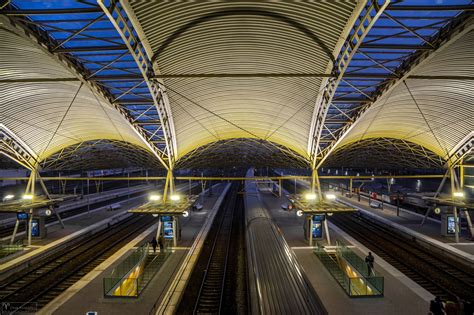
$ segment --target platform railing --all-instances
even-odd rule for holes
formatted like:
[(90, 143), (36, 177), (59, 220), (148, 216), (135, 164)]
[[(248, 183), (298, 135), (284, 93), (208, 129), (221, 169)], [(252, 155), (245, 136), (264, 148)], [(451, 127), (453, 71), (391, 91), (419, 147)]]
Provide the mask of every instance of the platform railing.
[(2, 259), (6, 257), (16, 253), (23, 250), (24, 248), (23, 242), (22, 240), (18, 240), (15, 244), (1, 244), (0, 247), (0, 259)]
[(154, 253), (147, 242), (133, 252), (113, 270), (109, 277), (103, 278), (104, 297), (138, 297), (161, 267), (170, 254), (170, 250), (165, 248), (162, 252)]
[(366, 263), (351, 250), (345, 246), (337, 243), (339, 245), (334, 248), (329, 249), (321, 247), (317, 247), (314, 252), (321, 262), (341, 286), (349, 297), (379, 296), (383, 296), (384, 290), (384, 278), (374, 271), (371, 275), (369, 275)]

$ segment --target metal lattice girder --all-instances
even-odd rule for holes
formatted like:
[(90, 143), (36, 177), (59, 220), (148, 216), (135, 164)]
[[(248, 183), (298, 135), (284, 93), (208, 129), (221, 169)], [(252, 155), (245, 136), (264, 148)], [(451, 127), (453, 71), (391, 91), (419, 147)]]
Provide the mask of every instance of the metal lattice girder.
[(297, 153), (289, 149), (271, 142), (258, 139), (246, 138), (234, 138), (232, 139), (222, 140), (211, 143), (198, 148), (190, 152), (179, 159), (176, 164), (176, 168), (214, 168), (217, 166), (225, 168), (240, 167), (238, 166), (247, 167), (276, 167), (299, 168), (308, 168), (310, 162)]
[(157, 81), (153, 79), (154, 75), (153, 66), (146, 53), (145, 49), (133, 27), (132, 23), (124, 10), (120, 1), (110, 0), (108, 7), (103, 0), (96, 1), (103, 10), (119, 33), (136, 62), (152, 96), (154, 104), (159, 114), (161, 124), (164, 134), (164, 138), (166, 146), (166, 155), (163, 154), (162, 159), (167, 161), (169, 170), (173, 168), (177, 152), (175, 131), (169, 102), (164, 87)]
[(15, 161), (21, 165), (31, 170), (35, 168), (37, 164), (37, 157), (35, 153), (18, 137), (10, 130), (2, 124), (0, 124), (0, 154), (4, 155)]
[(113, 140), (99, 139), (100, 140), (88, 141), (76, 144), (63, 149), (44, 160), (41, 164), (43, 170), (89, 170), (110, 169), (128, 167), (144, 167), (152, 169), (158, 169), (161, 165), (157, 159), (149, 152), (142, 148), (126, 142)]
[[(317, 156), (317, 167), (321, 166), (327, 157), (334, 152), (338, 145), (351, 130), (355, 125), (382, 96), (387, 95), (400, 84), (402, 84), (407, 79), (411, 77), (413, 70), (422, 62), (435, 54), (439, 48), (452, 39), (465, 33), (470, 29), (467, 25), (472, 25), (472, 16), (468, 13), (464, 13), (459, 15), (443, 27), (428, 40), (424, 39), (430, 47), (434, 47), (436, 49), (418, 50), (408, 54), (399, 65), (391, 74), (396, 74), (396, 79), (389, 76), (368, 94), (371, 97), (361, 102), (351, 103), (352, 101), (346, 101), (347, 108), (352, 112), (348, 116), (348, 123), (342, 126), (337, 130), (336, 139), (326, 142), (324, 148), (319, 147), (320, 150)], [(451, 156), (447, 154), (444, 159), (449, 160)], [(356, 94), (363, 97), (362, 93), (358, 92)], [(352, 106), (357, 103), (357, 107)], [(381, 65), (373, 65), (376, 67)]]
[(438, 169), (443, 167), (445, 160), (433, 152), (427, 149), (422, 146), (409, 141), (391, 138), (368, 138), (339, 147), (325, 160), (324, 167), (352, 167), (369, 168), (390, 169), (411, 168), (424, 169), (429, 168)]
[(371, 0), (366, 2), (360, 17), (356, 20), (348, 37), (343, 45), (334, 65), (332, 71), (336, 76), (336, 78), (327, 80), (323, 92), (318, 97), (315, 107), (315, 112), (313, 115), (312, 127), (310, 133), (308, 148), (309, 148), (309, 155), (314, 168), (316, 165), (319, 152), (319, 148), (321, 136), (323, 130), (326, 117), (337, 88), (344, 74), (357, 50), (373, 25), (388, 5), (390, 1), (384, 1), (382, 5), (379, 5), (377, 0)]
[(448, 164), (450, 164), (446, 166), (452, 166), (456, 165), (462, 161), (464, 157), (470, 154), (474, 151), (474, 131), (472, 131), (472, 132), (460, 141), (451, 151), (448, 160)]
[[(84, 25), (93, 25), (94, 21), (109, 24), (109, 29), (116, 32), (112, 25), (107, 17), (100, 18), (100, 14), (105, 15), (98, 6), (94, 16), (86, 10), (72, 8), (76, 15), (72, 19), (67, 16), (67, 12), (58, 19), (43, 19), (48, 15), (64, 9), (58, 8), (45, 11), (37, 9), (25, 12), (31, 13), (31, 16), (19, 16), (12, 14), (9, 18), (11, 23), (17, 27), (21, 27), (24, 32), (31, 38), (50, 51), (58, 61), (67, 67), (77, 76), (77, 80), (81, 81), (87, 85), (93, 93), (110, 104), (129, 122), (138, 136), (165, 168), (169, 168), (165, 146), (161, 145), (160, 123), (154, 130), (152, 139), (150, 135), (149, 128), (133, 122), (136, 120), (130, 109), (141, 105), (130, 102), (131, 96), (135, 99), (146, 97), (151, 99), (148, 88), (139, 86), (136, 81), (131, 82), (128, 80), (124, 81), (120, 79), (108, 78), (105, 83), (97, 79), (97, 74), (108, 76), (113, 74), (114, 76), (129, 75), (141, 77), (135, 61), (131, 56), (126, 45), (121, 42), (112, 42), (107, 33), (100, 35), (94, 31), (99, 27), (94, 26), (89, 28), (96, 36), (85, 35), (86, 28)], [(98, 46), (96, 51), (57, 53), (63, 48), (79, 46), (84, 38), (100, 43), (112, 43), (123, 48), (120, 52), (108, 52), (101, 49), (105, 46)], [(154, 117), (151, 111), (148, 119), (158, 121), (158, 114), (155, 109)], [(78, 19), (76, 14), (81, 14), (85, 18)], [(21, 2), (22, 7), (31, 4)], [(119, 62), (124, 65), (115, 66)], [(12, 6), (12, 10), (19, 9)], [(96, 60), (104, 60), (100, 62)]]

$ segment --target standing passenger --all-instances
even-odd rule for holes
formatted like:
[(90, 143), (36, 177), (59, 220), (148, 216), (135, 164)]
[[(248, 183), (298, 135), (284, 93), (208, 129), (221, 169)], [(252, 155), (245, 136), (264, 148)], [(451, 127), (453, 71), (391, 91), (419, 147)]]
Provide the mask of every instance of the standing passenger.
[(162, 253), (164, 249), (164, 240), (163, 233), (161, 233), (158, 239), (158, 244), (160, 248), (160, 253)]
[(367, 263), (368, 272), (368, 276), (372, 276), (371, 275), (373, 272), (374, 262), (374, 258), (370, 251), (365, 259), (366, 265)]
[(151, 242), (150, 242), (153, 248), (153, 252), (156, 253), (157, 243), (157, 241), (155, 237), (154, 236)]
[(444, 307), (441, 300), (439, 296), (438, 295), (435, 299), (430, 301), (430, 312), (434, 315), (444, 315)]

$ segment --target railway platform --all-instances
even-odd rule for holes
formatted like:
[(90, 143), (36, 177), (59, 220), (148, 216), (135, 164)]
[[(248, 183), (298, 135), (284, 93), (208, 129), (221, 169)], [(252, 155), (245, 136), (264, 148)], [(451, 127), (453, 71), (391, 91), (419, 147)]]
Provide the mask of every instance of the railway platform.
[[(431, 294), (376, 255), (375, 268), (385, 279), (385, 290), (384, 297), (349, 298), (330, 273), (326, 269), (313, 252), (314, 249), (308, 246), (303, 234), (303, 217), (298, 217), (294, 211), (289, 212), (281, 208), (281, 204), (287, 202), (285, 197), (278, 198), (270, 194), (261, 194), (262, 200), (266, 205), (270, 214), (284, 236), (287, 242), (295, 253), (308, 278), (321, 299), (329, 314), (420, 314), (427, 313), (429, 306), (429, 301), (433, 298)], [(341, 230), (330, 224), (331, 239), (341, 241), (347, 245), (363, 259), (369, 250)]]
[[(104, 191), (87, 195), (80, 199), (79, 194), (76, 198), (62, 202), (56, 210), (60, 215), (64, 212), (80, 207), (83, 207), (88, 205), (92, 205), (97, 203), (104, 202), (122, 197), (123, 200), (127, 199), (127, 194), (132, 198), (141, 192), (148, 190), (153, 189), (154, 185), (143, 185), (138, 185), (130, 187), (120, 188), (112, 190)], [(16, 219), (16, 215), (11, 213), (0, 213), (0, 226), (13, 225)], [(67, 217), (63, 218), (66, 219)]]
[(474, 241), (470, 239), (467, 231), (461, 231), (459, 244), (454, 242), (454, 236), (440, 236), (441, 225), (440, 221), (429, 217), (422, 226), (421, 223), (423, 216), (408, 210), (400, 209), (399, 216), (397, 216), (396, 206), (385, 204), (383, 210), (379, 208), (373, 208), (368, 205), (368, 200), (365, 196), (361, 196), (361, 201), (358, 201), (357, 196), (349, 197), (338, 195), (338, 199), (343, 202), (346, 202), (360, 210), (363, 214), (380, 221), (400, 231), (413, 237), (431, 247), (437, 248), (442, 251), (449, 254), (474, 264)]
[(89, 215), (86, 212), (63, 220), (65, 226), (64, 230), (59, 224), (53, 223), (47, 225), (48, 233), (47, 237), (42, 239), (33, 239), (32, 246), (25, 246), (23, 250), (2, 259), (0, 266), (1, 279), (36, 262), (53, 251), (63, 247), (75, 239), (84, 237), (99, 230), (108, 224), (118, 221), (128, 215), (126, 211), (143, 203), (144, 197), (141, 196), (120, 202), (121, 206), (121, 210), (108, 211), (108, 205), (91, 211)]
[(43, 308), (39, 314), (82, 314), (92, 311), (104, 314), (153, 314), (157, 312), (164, 299), (174, 293), (169, 290), (180, 271), (201, 229), (209, 216), (216, 208), (216, 204), (222, 201), (220, 197), (224, 184), (214, 187), (212, 197), (205, 194), (202, 210), (193, 212), (187, 217), (182, 219), (182, 233), (181, 238), (176, 247), (171, 247), (171, 253), (159, 270), (149, 283), (147, 287), (138, 298), (117, 297), (109, 298), (104, 298), (103, 278), (108, 276), (112, 270), (124, 260), (133, 250), (151, 240), (156, 232), (156, 225), (152, 226), (131, 241), (72, 286)]

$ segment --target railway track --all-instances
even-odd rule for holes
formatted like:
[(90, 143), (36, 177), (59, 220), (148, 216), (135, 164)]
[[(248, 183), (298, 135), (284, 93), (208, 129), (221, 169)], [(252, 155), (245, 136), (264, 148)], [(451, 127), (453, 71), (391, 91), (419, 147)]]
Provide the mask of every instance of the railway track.
[(3, 304), (14, 305), (15, 309), (8, 310), (10, 314), (18, 312), (23, 308), (33, 304), (39, 309), (44, 306), (115, 252), (135, 236), (156, 221), (148, 216), (139, 216), (133, 215), (93, 235), (93, 237), (82, 240), (69, 247), (47, 257), (39, 264), (18, 272), (5, 280), (0, 287), (0, 300)]
[[(341, 214), (332, 216), (329, 220), (353, 237), (408, 277), (434, 295), (455, 300), (456, 296), (469, 301), (474, 302), (474, 268), (462, 267), (453, 260), (446, 256), (441, 256), (433, 253), (423, 247), (400, 233), (392, 230), (382, 224), (369, 219), (358, 214), (354, 215)], [(285, 182), (283, 186), (287, 189), (294, 189), (294, 183)], [(304, 186), (297, 183), (297, 192), (300, 193), (305, 190)]]
[(436, 296), (440, 296), (449, 299), (455, 298), (456, 296), (469, 301), (474, 302), (474, 268), (461, 267), (453, 261), (447, 257), (441, 257), (427, 250), (410, 239), (390, 230), (382, 225), (359, 215), (336, 215), (328, 219), (348, 233), (393, 266), (431, 293)]
[[(89, 204), (89, 210), (93, 210), (109, 205), (122, 201), (126, 200), (130, 197), (131, 198), (136, 197), (142, 195), (145, 199), (146, 191), (141, 191), (139, 192), (131, 193), (129, 197), (126, 194), (122, 196), (113, 199), (96, 202)], [(65, 219), (79, 214), (88, 211), (88, 206), (85, 205), (80, 207), (64, 211), (60, 213), (61, 219)], [(11, 236), (14, 228), (14, 224), (0, 228), (0, 238)], [(48, 224), (57, 221), (57, 217), (54, 215), (45, 218), (45, 223)], [(20, 224), (17, 233), (25, 231), (25, 224)]]
[(245, 237), (243, 233), (243, 197), (237, 195), (238, 184), (235, 183), (225, 200), (224, 204), (219, 211), (209, 232), (189, 283), (184, 293), (181, 303), (176, 314), (209, 314), (228, 313), (229, 309), (235, 312), (236, 308), (246, 308), (245, 300), (240, 293), (244, 290), (241, 279), (245, 279), (245, 262), (240, 261), (237, 255), (241, 254)]

